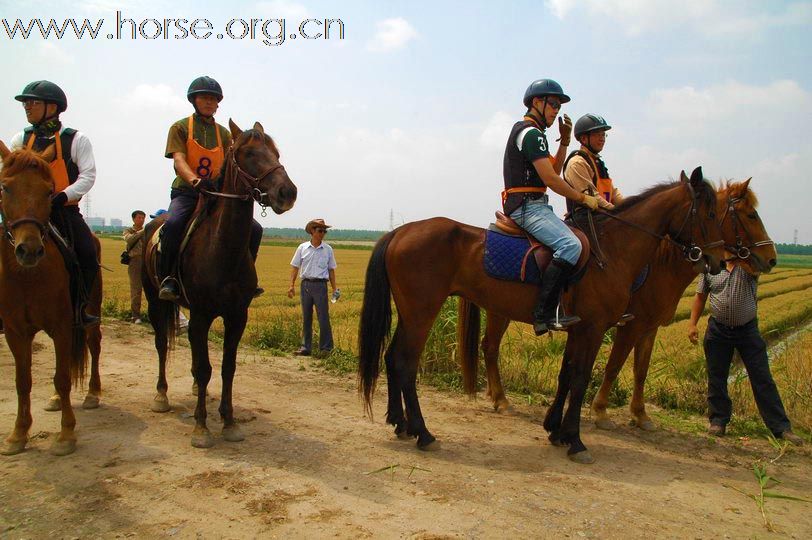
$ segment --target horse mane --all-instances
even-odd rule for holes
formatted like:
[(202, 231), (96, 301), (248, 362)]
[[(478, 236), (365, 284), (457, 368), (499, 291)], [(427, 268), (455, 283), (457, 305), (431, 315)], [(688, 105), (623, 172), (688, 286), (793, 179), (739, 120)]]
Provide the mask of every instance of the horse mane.
[[(609, 211), (614, 214), (618, 214), (637, 206), (653, 196), (683, 184), (684, 183), (678, 180), (677, 181), (665, 182), (657, 184), (636, 195), (626, 198), (613, 209)], [(710, 207), (715, 207), (716, 201), (716, 192), (712, 184), (708, 180), (703, 180), (702, 186), (697, 190), (697, 194), (701, 202)]]
[(1, 179), (15, 176), (27, 170), (32, 169), (52, 182), (52, 174), (49, 164), (37, 153), (27, 149), (19, 149), (12, 152), (3, 159), (3, 168), (0, 174)]
[(721, 184), (718, 192), (727, 191), (729, 197), (735, 199), (743, 199), (747, 204), (753, 208), (758, 207), (758, 199), (754, 192), (747, 186), (745, 186), (745, 182), (737, 182), (731, 179), (728, 179)]

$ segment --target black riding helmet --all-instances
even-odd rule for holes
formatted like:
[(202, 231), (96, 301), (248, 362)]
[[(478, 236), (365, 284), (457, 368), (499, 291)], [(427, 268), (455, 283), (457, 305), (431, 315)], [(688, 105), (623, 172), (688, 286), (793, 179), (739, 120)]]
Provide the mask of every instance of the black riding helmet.
[(15, 100), (22, 102), (28, 99), (39, 100), (48, 103), (53, 103), (57, 105), (57, 115), (67, 109), (67, 98), (65, 93), (59, 86), (52, 82), (45, 80), (30, 82), (19, 95), (15, 96)]
[(611, 127), (603, 117), (594, 114), (588, 113), (579, 118), (576, 122), (574, 128), (574, 134), (576, 139), (585, 134), (598, 131), (607, 131), (611, 129)]
[(559, 83), (551, 79), (539, 79), (531, 83), (527, 89), (524, 96), (523, 102), (526, 107), (530, 108), (532, 103), (532, 99), (536, 97), (555, 96), (559, 98), (562, 103), (566, 103), (571, 100), (569, 96), (564, 93), (562, 88)]
[(201, 76), (192, 81), (187, 91), (187, 100), (194, 105), (194, 96), (198, 94), (211, 94), (216, 96), (219, 103), (223, 98), (223, 93), (220, 84), (214, 79), (208, 76)]

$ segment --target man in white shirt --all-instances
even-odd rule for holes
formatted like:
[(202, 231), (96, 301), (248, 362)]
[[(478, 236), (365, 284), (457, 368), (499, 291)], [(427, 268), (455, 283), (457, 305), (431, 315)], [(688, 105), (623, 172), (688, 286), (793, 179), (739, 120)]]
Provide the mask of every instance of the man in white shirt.
[(292, 267), (288, 295), (292, 299), (295, 291), (294, 287), (297, 276), (301, 271), (302, 283), (300, 289), (303, 317), (303, 338), (301, 347), (295, 354), (303, 356), (310, 356), (312, 348), (312, 313), (315, 306), (319, 324), (319, 350), (324, 353), (330, 352), (334, 346), (329, 316), (329, 305), (327, 291), (327, 283), (329, 279), (333, 293), (337, 291), (335, 272), (337, 266), (332, 247), (323, 240), (330, 226), (321, 218), (310, 220), (304, 230), (311, 235), (311, 240), (303, 243), (298, 246), (291, 262)]
[(96, 167), (91, 143), (84, 134), (76, 130), (62, 126), (59, 115), (67, 109), (67, 99), (65, 93), (58, 85), (46, 80), (30, 82), (15, 99), (22, 103), (27, 120), (31, 125), (18, 133), (11, 139), (11, 150), (27, 148), (40, 153), (51, 145), (55, 146), (56, 158), (50, 163), (55, 185), (50, 220), (64, 237), (72, 241), (84, 287), (84, 294), (79, 293), (73, 302), (80, 304), (81, 321), (83, 326), (88, 327), (99, 323), (99, 317), (86, 313), (85, 306), (99, 270), (98, 257), (93, 236), (78, 207), (79, 200), (95, 185)]

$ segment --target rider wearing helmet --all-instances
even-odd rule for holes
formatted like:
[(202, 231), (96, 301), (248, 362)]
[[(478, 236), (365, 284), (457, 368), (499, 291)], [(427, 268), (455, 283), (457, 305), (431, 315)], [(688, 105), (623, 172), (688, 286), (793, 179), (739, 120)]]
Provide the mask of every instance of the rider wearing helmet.
[(553, 249), (553, 260), (543, 274), (538, 301), (533, 313), (535, 334), (540, 335), (550, 330), (560, 330), (581, 320), (576, 316), (556, 316), (560, 292), (567, 279), (575, 270), (581, 251), (580, 241), (555, 214), (548, 202), (547, 188), (577, 203), (596, 209), (599, 201), (594, 197), (574, 190), (558, 174), (569, 141), (571, 126), (559, 119), (561, 142), (555, 158), (550, 155), (545, 130), (552, 126), (562, 105), (570, 100), (558, 83), (550, 79), (541, 79), (533, 82), (526, 90), (523, 103), (528, 108), (524, 118), (512, 127), (506, 146), (503, 172), (505, 187), (502, 196), (504, 213), (539, 241)]
[(99, 324), (100, 317), (86, 313), (87, 302), (99, 270), (98, 256), (94, 238), (79, 209), (78, 202), (94, 186), (96, 175), (95, 161), (91, 144), (86, 135), (74, 129), (63, 127), (59, 117), (67, 108), (67, 96), (59, 86), (47, 80), (30, 82), (15, 99), (23, 104), (27, 120), (31, 125), (15, 135), (11, 141), (11, 149), (26, 148), (40, 152), (55, 144), (56, 156), (50, 165), (55, 184), (50, 220), (64, 238), (72, 238), (79, 269), (83, 290), (72, 291), (74, 304), (78, 305), (82, 326), (87, 327)]
[[(160, 275), (162, 279), (159, 296), (163, 300), (176, 301), (179, 297), (179, 287), (175, 274), (178, 253), (186, 226), (197, 204), (200, 190), (219, 191), (219, 178), (226, 151), (232, 144), (232, 136), (228, 129), (214, 121), (214, 115), (223, 97), (221, 86), (214, 78), (202, 76), (193, 80), (187, 91), (187, 98), (194, 108), (195, 113), (176, 122), (169, 129), (165, 157), (173, 159), (176, 174), (170, 194), (171, 202), (167, 212), (168, 216), (161, 233)], [(262, 226), (254, 219), (249, 244), (252, 257), (256, 259), (262, 235)], [(254, 296), (261, 294), (263, 290), (258, 288)]]
[[(576, 121), (574, 132), (576, 139), (581, 143), (581, 147), (570, 154), (564, 164), (564, 179), (577, 191), (598, 197), (599, 207), (606, 209), (611, 209), (622, 200), (622, 196), (609, 177), (608, 170), (600, 154), (604, 147), (607, 136), (606, 132), (612, 128), (603, 117), (593, 114), (586, 114)], [(568, 202), (568, 209), (571, 213), (574, 207)]]

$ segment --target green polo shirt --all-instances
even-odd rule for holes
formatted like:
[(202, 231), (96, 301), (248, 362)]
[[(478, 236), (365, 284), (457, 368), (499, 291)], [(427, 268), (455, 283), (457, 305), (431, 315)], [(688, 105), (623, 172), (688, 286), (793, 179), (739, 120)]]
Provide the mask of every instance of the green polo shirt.
[[(222, 125), (217, 124), (214, 120), (201, 117), (194, 112), (193, 127), (193, 139), (206, 149), (213, 149), (217, 147), (217, 135), (215, 129), (219, 129), (222, 142), (225, 152), (231, 145), (232, 139), (230, 131)], [(175, 152), (187, 153), (188, 123), (188, 116), (175, 122), (169, 129), (165, 154), (166, 158), (172, 159)], [(188, 183), (177, 175), (172, 184), (172, 188), (183, 189), (193, 189)]]

